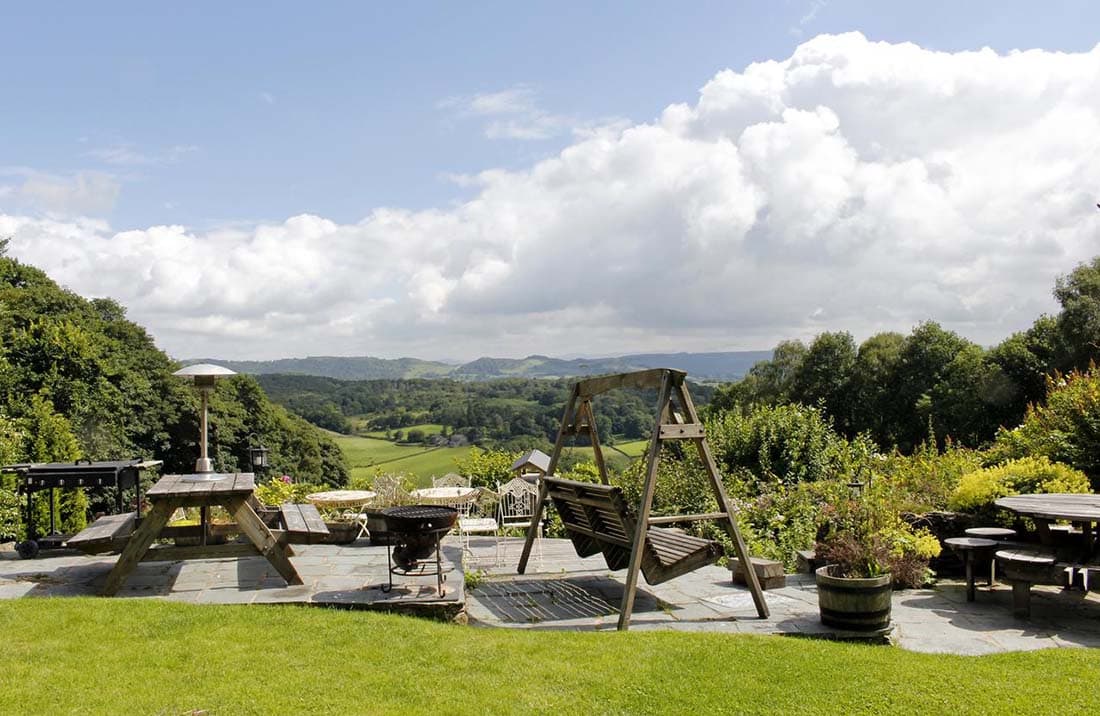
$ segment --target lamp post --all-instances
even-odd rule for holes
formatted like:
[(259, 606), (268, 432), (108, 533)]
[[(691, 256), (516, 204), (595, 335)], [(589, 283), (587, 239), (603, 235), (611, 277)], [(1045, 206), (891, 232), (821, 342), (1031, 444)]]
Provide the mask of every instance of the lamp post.
[(189, 480), (202, 481), (222, 480), (225, 476), (214, 472), (213, 464), (208, 455), (208, 403), (209, 395), (213, 390), (217, 379), (237, 374), (230, 369), (211, 364), (195, 364), (176, 371), (173, 375), (186, 379), (192, 380), (201, 397), (200, 432), (200, 455), (195, 464), (195, 474), (184, 478)]

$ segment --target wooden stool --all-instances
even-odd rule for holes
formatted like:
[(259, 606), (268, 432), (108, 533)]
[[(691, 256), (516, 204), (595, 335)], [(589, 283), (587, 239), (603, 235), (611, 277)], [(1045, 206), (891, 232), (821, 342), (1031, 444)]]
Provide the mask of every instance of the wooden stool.
[[(965, 529), (965, 534), (970, 537), (976, 537), (1000, 541), (1014, 539), (1018, 533), (1013, 529), (998, 527), (977, 527)], [(996, 560), (991, 558), (990, 561), (990, 586), (994, 583), (995, 579), (996, 565)]]
[[(992, 555), (992, 553), (999, 545), (995, 540), (976, 537), (957, 537), (944, 540), (944, 544), (963, 556), (964, 560), (967, 588), (966, 594), (968, 602), (973, 602), (975, 598), (975, 590), (973, 566), (976, 556)], [(989, 584), (992, 585), (992, 573)]]

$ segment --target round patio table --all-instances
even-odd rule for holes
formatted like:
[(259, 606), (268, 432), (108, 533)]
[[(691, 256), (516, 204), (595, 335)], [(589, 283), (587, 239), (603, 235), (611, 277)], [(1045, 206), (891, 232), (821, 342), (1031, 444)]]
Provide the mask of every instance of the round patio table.
[(319, 508), (340, 509), (353, 509), (362, 507), (368, 504), (376, 498), (377, 492), (365, 490), (333, 490), (329, 491), (308, 494), (305, 499)]
[(440, 487), (425, 488), (414, 490), (410, 493), (411, 497), (419, 503), (457, 507), (469, 504), (476, 500), (478, 491), (475, 487), (448, 486)]

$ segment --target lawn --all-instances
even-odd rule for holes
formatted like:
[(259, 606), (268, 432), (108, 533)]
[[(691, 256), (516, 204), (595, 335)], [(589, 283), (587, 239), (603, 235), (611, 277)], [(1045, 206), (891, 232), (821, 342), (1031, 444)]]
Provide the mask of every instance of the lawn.
[(0, 603), (0, 632), (5, 636), (0, 661), (0, 713), (188, 713), (200, 709), (212, 714), (401, 713), (844, 713), (1094, 713), (1100, 654), (1088, 649), (1064, 649), (974, 657), (917, 654), (894, 648), (844, 644), (787, 637), (762, 637), (664, 632), (584, 633), (469, 628), (398, 616), (283, 606), (196, 606), (148, 600), (75, 598), (11, 600)]

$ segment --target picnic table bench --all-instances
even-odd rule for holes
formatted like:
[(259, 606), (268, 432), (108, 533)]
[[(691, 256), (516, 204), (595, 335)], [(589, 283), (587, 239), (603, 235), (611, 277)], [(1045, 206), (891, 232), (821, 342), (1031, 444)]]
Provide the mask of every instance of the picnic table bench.
[(287, 503), (280, 506), (280, 516), (286, 536), (286, 542), (293, 543), (315, 544), (323, 541), (330, 533), (316, 506), (312, 504), (299, 504)]
[(137, 513), (132, 511), (127, 513), (101, 516), (90, 525), (66, 541), (66, 546), (77, 549), (88, 554), (98, 554), (121, 550), (133, 532), (137, 522)]

